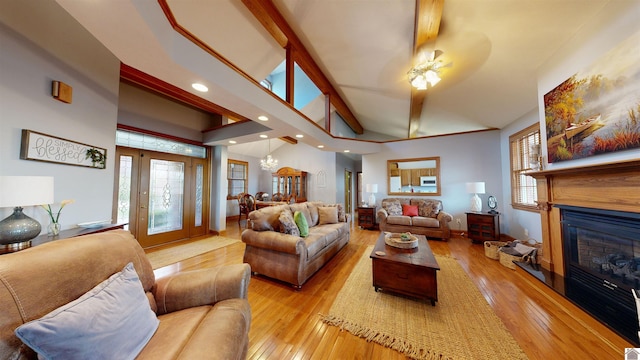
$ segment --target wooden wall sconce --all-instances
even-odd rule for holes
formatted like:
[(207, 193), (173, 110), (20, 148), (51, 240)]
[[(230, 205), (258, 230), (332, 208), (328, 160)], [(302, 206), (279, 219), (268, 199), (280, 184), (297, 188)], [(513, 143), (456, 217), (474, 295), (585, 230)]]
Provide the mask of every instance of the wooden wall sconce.
[(63, 102), (71, 104), (72, 100), (72, 87), (60, 81), (52, 81), (52, 96), (56, 99)]

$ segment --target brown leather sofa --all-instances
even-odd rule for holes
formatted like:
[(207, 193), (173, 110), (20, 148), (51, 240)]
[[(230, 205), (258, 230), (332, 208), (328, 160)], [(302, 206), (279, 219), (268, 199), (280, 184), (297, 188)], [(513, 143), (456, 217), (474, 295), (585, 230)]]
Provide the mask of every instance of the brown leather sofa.
[(36, 353), (24, 344), (13, 332), (17, 327), (29, 321), (42, 318), (46, 314), (80, 297), (131, 262), (135, 268), (151, 308), (157, 315), (159, 325), (136, 359), (245, 359), (248, 351), (248, 335), (251, 319), (251, 310), (246, 297), (251, 274), (249, 265), (241, 264), (184, 272), (156, 280), (150, 263), (135, 238), (126, 229), (106, 232), (50, 242), (21, 251), (0, 256), (0, 359), (37, 359)]
[[(438, 238), (446, 241), (451, 237), (449, 223), (454, 217), (444, 211), (441, 200), (417, 198), (384, 198), (381, 203), (381, 207), (377, 212), (377, 219), (380, 230), (395, 233), (410, 232), (413, 234), (419, 234), (427, 236), (425, 237)], [(417, 216), (408, 216), (403, 214), (403, 205), (411, 205), (419, 207)]]
[[(341, 204), (326, 205), (320, 202), (305, 202), (301, 203), (266, 207), (249, 213), (250, 228), (243, 231), (242, 240), (246, 245), (244, 257), (244, 262), (250, 264), (253, 272), (286, 282), (299, 289), (302, 285), (348, 243), (350, 236), (350, 220), (348, 214), (345, 214)], [(283, 211), (301, 211), (307, 220), (310, 234), (306, 237), (284, 233), (283, 227), (279, 219)], [(337, 208), (336, 218), (328, 223), (323, 223), (321, 212), (329, 207)]]

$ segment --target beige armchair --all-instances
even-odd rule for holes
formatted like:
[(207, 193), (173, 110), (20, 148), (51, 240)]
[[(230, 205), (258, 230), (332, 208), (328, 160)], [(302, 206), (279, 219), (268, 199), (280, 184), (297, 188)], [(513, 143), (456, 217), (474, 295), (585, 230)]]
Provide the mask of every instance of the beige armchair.
[[(150, 263), (135, 238), (127, 230), (116, 230), (62, 240), (57, 240), (17, 252), (0, 256), (0, 306), (2, 313), (0, 317), (0, 359), (37, 359), (36, 353), (19, 339), (14, 332), (17, 327), (34, 320), (41, 321), (43, 317), (54, 310), (74, 303), (79, 297), (93, 294), (92, 290), (123, 270), (127, 264), (132, 263), (140, 282), (138, 308), (151, 313), (146, 316), (157, 317), (157, 327), (135, 359), (245, 359), (248, 349), (248, 336), (251, 320), (251, 311), (247, 298), (248, 286), (251, 274), (250, 265), (242, 264), (179, 273), (156, 280)], [(111, 334), (98, 341), (100, 347), (113, 336), (112, 328), (106, 327), (105, 332)], [(115, 307), (107, 319), (125, 312)], [(82, 339), (83, 346), (93, 346), (88, 340)], [(89, 307), (89, 313), (105, 313), (104, 309), (92, 311)], [(120, 336), (128, 329), (120, 329), (116, 334)], [(62, 335), (52, 331), (51, 336)], [(81, 318), (79, 323), (88, 323)], [(110, 299), (108, 303), (119, 303)]]

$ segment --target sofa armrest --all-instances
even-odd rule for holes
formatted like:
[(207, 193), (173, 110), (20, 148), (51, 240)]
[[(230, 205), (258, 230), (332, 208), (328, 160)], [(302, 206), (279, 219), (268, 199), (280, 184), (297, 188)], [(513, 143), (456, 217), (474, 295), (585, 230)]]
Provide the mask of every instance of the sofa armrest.
[(256, 231), (251, 229), (247, 229), (242, 232), (242, 241), (246, 244), (255, 247), (269, 249), (275, 251), (293, 254), (299, 254), (303, 253), (305, 246), (304, 240), (300, 237), (273, 231)]
[(236, 264), (221, 267), (189, 271), (158, 279), (154, 288), (154, 295), (158, 310), (158, 314), (164, 314), (192, 307), (207, 305), (212, 305), (222, 300), (237, 298), (247, 299), (248, 287), (251, 276), (251, 270), (249, 264)]
[(453, 216), (447, 212), (441, 211), (438, 214), (437, 219), (440, 223), (441, 225), (439, 226), (444, 227), (448, 227), (448, 223), (452, 221), (453, 220)]
[(377, 222), (379, 223), (386, 222), (388, 215), (387, 211), (383, 208), (381, 208), (377, 210), (376, 214)]

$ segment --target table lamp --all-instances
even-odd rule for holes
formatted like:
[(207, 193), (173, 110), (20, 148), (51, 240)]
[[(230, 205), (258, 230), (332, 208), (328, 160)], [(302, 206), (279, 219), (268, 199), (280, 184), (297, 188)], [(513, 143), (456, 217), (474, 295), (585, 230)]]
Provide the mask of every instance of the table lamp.
[(467, 192), (475, 195), (471, 199), (470, 207), (472, 212), (482, 212), (482, 203), (480, 198), (478, 194), (485, 194), (485, 182), (472, 182), (470, 183), (466, 183)]
[(375, 206), (376, 201), (375, 196), (374, 194), (377, 193), (378, 189), (378, 185), (376, 184), (366, 184), (366, 192), (370, 193), (368, 204), (368, 206), (372, 207)]
[(30, 246), (30, 240), (34, 238), (40, 234), (42, 228), (39, 222), (32, 218), (26, 215), (22, 211), (24, 206), (37, 206), (54, 202), (54, 178), (43, 176), (0, 176), (0, 207), (14, 207), (13, 213), (0, 222), (0, 252), (5, 252), (17, 250)]

